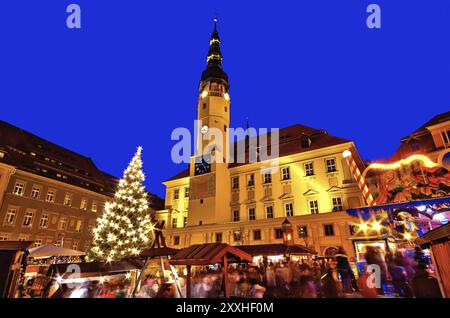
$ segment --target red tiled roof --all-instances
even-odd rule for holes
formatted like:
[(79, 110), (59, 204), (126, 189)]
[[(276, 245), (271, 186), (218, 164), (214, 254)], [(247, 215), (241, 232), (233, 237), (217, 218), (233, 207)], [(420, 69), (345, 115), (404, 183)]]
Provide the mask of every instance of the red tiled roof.
[(91, 158), (86, 157), (50, 142), (33, 134), (0, 120), (0, 149), (6, 153), (0, 161), (14, 166), (20, 169), (36, 174), (104, 194), (112, 193), (118, 179), (98, 169), (95, 165)]
[(224, 243), (207, 243), (203, 244), (193, 245), (180, 251), (168, 261), (173, 265), (211, 265), (221, 263), (225, 254), (230, 262), (243, 261), (252, 262), (252, 257), (238, 248)]
[[(291, 126), (279, 130), (279, 158), (293, 154), (300, 153), (323, 148), (344, 143), (350, 142), (350, 140), (345, 139), (328, 134), (326, 131), (313, 128), (303, 125), (298, 124)], [(234, 162), (229, 164), (229, 168), (243, 165), (248, 163), (249, 144), (253, 141), (257, 141), (264, 137), (267, 141), (267, 144), (270, 144), (271, 136), (270, 132), (267, 134), (261, 135), (249, 138), (248, 141), (244, 140), (231, 144), (231, 147), (235, 147), (235, 155), (238, 146), (244, 143), (245, 145), (245, 163), (237, 163), (236, 154)], [(170, 181), (180, 179), (189, 176), (189, 168), (188, 168), (166, 181)], [(310, 147), (302, 147), (302, 139), (309, 139)], [(270, 154), (270, 147), (269, 145), (267, 153)], [(265, 150), (261, 148), (258, 150)]]
[(190, 172), (190, 168), (188, 168), (179, 173), (169, 179), (165, 180), (166, 181), (164, 182), (169, 181), (175, 180), (187, 177), (189, 177)]
[[(291, 126), (279, 130), (279, 157), (282, 157), (290, 155), (309, 151), (323, 148), (349, 142), (351, 141), (328, 134), (325, 130), (321, 130), (298, 124)], [(247, 142), (243, 140), (233, 144), (232, 147), (236, 148), (239, 144), (246, 143), (245, 147), (246, 151), (246, 163), (236, 163), (237, 159), (235, 156), (235, 163), (230, 163), (229, 168), (247, 164), (248, 162), (248, 156), (249, 146), (253, 141), (259, 145), (258, 140), (265, 138), (267, 141), (268, 146), (267, 153), (270, 154), (271, 152), (270, 144), (271, 140), (271, 132), (267, 134), (261, 135), (249, 138)], [(309, 146), (305, 148), (302, 144), (302, 140), (308, 141), (309, 138)], [(265, 151), (262, 147), (258, 147), (258, 152)]]
[(413, 135), (419, 134), (422, 133), (427, 134), (428, 132), (429, 131), (425, 128), (427, 127), (439, 124), (448, 121), (450, 121), (450, 111), (448, 112), (442, 113), (435, 116), (417, 129), (411, 134), (403, 138), (402, 137), (402, 141), (409, 138)]

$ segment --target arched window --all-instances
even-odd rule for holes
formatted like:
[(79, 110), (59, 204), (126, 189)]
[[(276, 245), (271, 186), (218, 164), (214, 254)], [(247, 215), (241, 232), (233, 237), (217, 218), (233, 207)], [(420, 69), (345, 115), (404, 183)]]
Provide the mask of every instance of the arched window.
[(327, 257), (332, 257), (337, 253), (338, 249), (337, 247), (327, 247), (324, 251), (324, 255)]

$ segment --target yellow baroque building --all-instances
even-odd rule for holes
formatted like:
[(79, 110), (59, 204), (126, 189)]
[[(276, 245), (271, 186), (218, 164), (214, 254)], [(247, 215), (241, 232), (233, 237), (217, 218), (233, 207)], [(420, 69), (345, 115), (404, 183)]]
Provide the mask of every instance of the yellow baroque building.
[[(228, 75), (223, 70), (219, 36), (216, 27), (211, 36), (206, 68), (201, 77), (198, 102), (197, 118), (200, 122), (198, 136), (204, 137), (199, 142), (188, 169), (164, 182), (166, 189), (165, 209), (156, 212), (156, 218), (165, 221), (165, 235), (168, 245), (175, 248), (183, 248), (194, 244), (222, 242), (234, 245), (259, 245), (283, 243), (282, 223), (287, 217), (293, 227), (293, 243), (314, 249), (319, 255), (331, 255), (338, 247), (342, 247), (354, 257), (353, 245), (349, 239), (353, 220), (345, 210), (364, 205), (363, 197), (342, 154), (346, 150), (350, 150), (359, 169), (363, 171), (364, 165), (352, 141), (330, 135), (326, 131), (302, 125), (295, 125), (279, 130), (279, 137), (271, 147), (277, 146), (279, 150), (276, 167), (271, 160), (250, 161), (251, 146), (254, 141), (257, 149), (261, 150), (260, 140), (269, 136), (247, 136), (244, 140), (234, 143), (229, 143), (229, 137), (225, 133), (220, 147), (208, 147), (208, 131), (214, 129), (224, 131), (230, 127), (230, 101)], [(245, 151), (244, 163), (214, 162), (210, 164), (194, 160), (203, 154), (212, 154), (215, 158), (228, 157), (228, 145), (236, 150), (239, 143), (243, 143)]]

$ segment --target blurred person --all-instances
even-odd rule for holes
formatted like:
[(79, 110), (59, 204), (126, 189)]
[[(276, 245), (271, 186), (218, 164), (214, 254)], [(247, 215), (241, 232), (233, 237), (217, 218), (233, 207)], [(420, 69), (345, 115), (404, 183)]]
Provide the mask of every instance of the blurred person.
[(160, 288), (156, 296), (156, 298), (174, 298), (176, 297), (176, 293), (175, 286), (173, 283), (163, 283)]
[(139, 298), (155, 298), (158, 292), (159, 288), (159, 287), (156, 281), (153, 277), (150, 276), (146, 278), (145, 283), (141, 288), (137, 296)]
[(341, 295), (341, 288), (339, 278), (339, 274), (336, 269), (337, 263), (333, 260), (327, 262), (328, 266), (326, 274), (322, 276), (321, 281), (321, 296), (325, 298), (339, 298)]
[(367, 247), (366, 252), (364, 256), (367, 263), (367, 265), (376, 265), (379, 267), (380, 271), (380, 281), (381, 285), (380, 288), (376, 288), (379, 295), (384, 295), (384, 288), (382, 288), (387, 286), (387, 268), (386, 263), (385, 263), (378, 247), (368, 246)]
[(409, 298), (413, 296), (412, 294), (412, 290), (409, 283), (408, 277), (408, 273), (404, 265), (404, 257), (400, 251), (394, 255), (394, 265), (392, 271), (392, 280), (394, 288), (394, 292), (398, 294), (401, 297), (405, 297)]
[(337, 264), (337, 272), (341, 275), (343, 288), (343, 292), (350, 293), (354, 291), (358, 291), (358, 288), (354, 274), (345, 251), (342, 247), (340, 247), (335, 255), (335, 257)]
[(249, 293), (249, 298), (264, 298), (264, 295), (266, 291), (266, 288), (260, 285), (255, 281), (253, 279)]
[(437, 279), (431, 276), (427, 270), (427, 266), (425, 262), (419, 262), (416, 268), (415, 276), (412, 280), (412, 285), (414, 296), (417, 298), (443, 298), (441, 293), (439, 284)]
[(266, 286), (269, 288), (276, 288), (276, 278), (275, 271), (273, 267), (273, 265), (269, 264), (271, 265), (268, 265), (265, 271), (265, 276)]
[(195, 291), (196, 298), (207, 298), (209, 297), (213, 287), (212, 285), (212, 281), (210, 275), (204, 275), (204, 276), (200, 278), (200, 279), (194, 287)]

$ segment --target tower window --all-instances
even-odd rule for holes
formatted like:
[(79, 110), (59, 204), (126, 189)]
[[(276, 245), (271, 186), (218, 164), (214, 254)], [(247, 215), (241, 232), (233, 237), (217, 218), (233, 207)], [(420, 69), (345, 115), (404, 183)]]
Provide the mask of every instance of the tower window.
[(206, 110), (207, 104), (205, 103), (203, 103), (203, 110)]
[(225, 112), (229, 111), (228, 110), (227, 106), (225, 106), (224, 109)]

